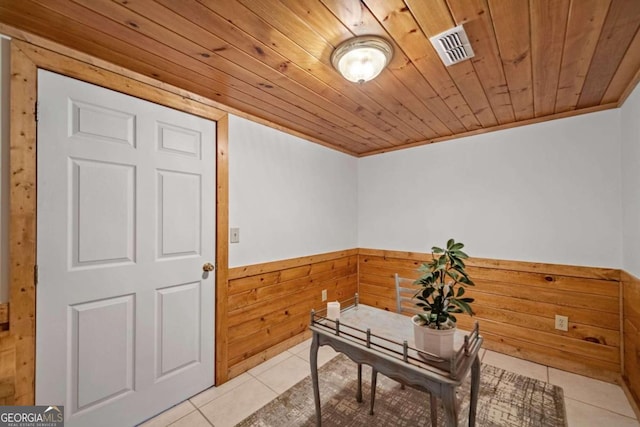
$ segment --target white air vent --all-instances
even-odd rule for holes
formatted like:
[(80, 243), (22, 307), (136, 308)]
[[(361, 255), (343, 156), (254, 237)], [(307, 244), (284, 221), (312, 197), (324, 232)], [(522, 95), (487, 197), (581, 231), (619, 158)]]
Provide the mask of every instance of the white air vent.
[(462, 25), (459, 26), (430, 38), (431, 42), (446, 66), (452, 65), (475, 56), (467, 36)]

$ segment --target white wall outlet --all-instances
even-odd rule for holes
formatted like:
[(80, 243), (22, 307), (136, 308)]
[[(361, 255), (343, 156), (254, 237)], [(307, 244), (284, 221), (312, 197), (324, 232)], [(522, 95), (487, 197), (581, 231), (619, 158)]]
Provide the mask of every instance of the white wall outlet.
[(568, 317), (566, 316), (556, 315), (555, 318), (555, 329), (564, 331), (568, 331)]
[(323, 290), (322, 291), (322, 301), (326, 301), (327, 299), (327, 290), (325, 289)]
[(239, 228), (230, 228), (230, 243), (239, 243)]

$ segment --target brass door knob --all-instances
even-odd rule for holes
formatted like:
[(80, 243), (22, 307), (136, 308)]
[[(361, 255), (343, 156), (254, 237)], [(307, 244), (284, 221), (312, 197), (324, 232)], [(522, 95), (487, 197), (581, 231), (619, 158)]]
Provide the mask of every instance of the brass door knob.
[(210, 263), (205, 263), (203, 266), (203, 271), (208, 272), (210, 272), (214, 270), (214, 265)]

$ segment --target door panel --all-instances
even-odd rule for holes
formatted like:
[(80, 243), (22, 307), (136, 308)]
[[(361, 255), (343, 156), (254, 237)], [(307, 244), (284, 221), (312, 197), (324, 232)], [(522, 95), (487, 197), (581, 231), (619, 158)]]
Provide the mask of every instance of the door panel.
[(158, 144), (159, 150), (180, 154), (191, 157), (200, 158), (201, 143), (202, 135), (198, 132), (188, 129), (182, 128), (166, 123), (159, 123), (157, 132), (158, 138)]
[(214, 275), (201, 271), (204, 263), (215, 261), (215, 123), (207, 120), (49, 72), (39, 70), (38, 175), (38, 251), (39, 283), (37, 288), (36, 347), (36, 403), (65, 405), (66, 426), (134, 425), (214, 384)]
[(71, 384), (71, 411), (75, 413), (82, 410), (87, 410), (91, 407), (108, 399), (114, 399), (132, 391), (134, 386), (134, 360), (133, 356), (134, 346), (134, 295), (128, 295), (94, 302), (80, 304), (70, 307), (71, 315), (71, 347), (69, 351), (75, 368), (71, 375), (73, 380)]
[(157, 290), (158, 311), (160, 318), (158, 322), (157, 375), (158, 380), (180, 369), (200, 361), (200, 324), (199, 320), (201, 300), (200, 283), (196, 282)]
[(73, 234), (72, 239), (73, 267), (92, 265), (134, 261), (135, 243), (135, 167), (130, 165), (115, 164), (85, 160), (71, 159), (72, 173), (70, 183), (72, 198), (72, 213)]
[(161, 244), (159, 251), (159, 258), (167, 258), (179, 256), (198, 255), (200, 251), (200, 226), (201, 184), (199, 175), (170, 171), (158, 171), (158, 197), (159, 204), (158, 208), (159, 220), (158, 240)]
[(125, 112), (99, 106), (99, 105), (86, 103), (70, 99), (69, 102), (72, 113), (70, 117), (71, 121), (70, 126), (71, 131), (71, 136), (78, 137), (85, 137), (93, 141), (100, 141), (120, 143), (126, 144), (135, 147), (135, 115)]

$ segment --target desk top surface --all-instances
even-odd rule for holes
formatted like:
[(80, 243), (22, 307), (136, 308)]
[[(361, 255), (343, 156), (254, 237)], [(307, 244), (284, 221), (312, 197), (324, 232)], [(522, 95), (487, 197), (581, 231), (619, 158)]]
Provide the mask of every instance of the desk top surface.
[[(366, 305), (360, 304), (356, 306), (349, 307), (340, 313), (340, 323), (364, 330), (370, 329), (372, 334), (402, 343), (405, 339), (410, 347), (415, 347), (413, 328), (413, 324), (410, 317), (401, 314), (380, 309)], [(464, 336), (469, 332), (457, 329), (454, 341), (454, 349), (458, 350), (464, 345)]]

